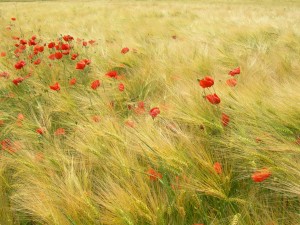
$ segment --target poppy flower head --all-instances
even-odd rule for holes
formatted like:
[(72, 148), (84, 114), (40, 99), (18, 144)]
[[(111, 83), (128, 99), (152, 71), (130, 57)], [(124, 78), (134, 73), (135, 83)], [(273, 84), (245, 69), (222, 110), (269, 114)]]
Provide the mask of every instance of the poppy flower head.
[(47, 57), (51, 60), (53, 60), (57, 57), (55, 57), (55, 53), (51, 54)]
[(70, 35), (64, 35), (63, 37), (64, 41), (69, 42), (75, 39)]
[(70, 45), (68, 44), (62, 44), (61, 47), (62, 50), (69, 50), (70, 49)]
[(60, 90), (60, 86), (58, 82), (57, 82), (53, 85), (49, 86), (50, 88), (51, 89), (55, 91), (59, 91)]
[(14, 145), (10, 139), (5, 139), (1, 141), (1, 146), (2, 150), (10, 152), (10, 153), (15, 152), (14, 147)]
[(142, 100), (141, 102), (138, 102), (138, 108), (143, 109), (145, 108), (145, 104)]
[(6, 52), (1, 52), (0, 55), (1, 57), (5, 57), (6, 56)]
[(51, 42), (48, 44), (48, 48), (52, 49), (53, 48), (55, 47), (55, 42)]
[(100, 86), (100, 81), (98, 80), (96, 80), (91, 83), (91, 87), (94, 91), (95, 90)]
[(26, 64), (27, 63), (23, 60), (20, 60), (22, 61), (18, 61), (15, 65), (15, 68), (18, 69), (22, 69)]
[(85, 41), (83, 41), (82, 44), (85, 48), (87, 46), (87, 42)]
[(157, 181), (158, 179), (162, 179), (162, 174), (158, 172), (151, 168), (147, 171), (147, 175), (148, 174), (151, 181)]
[(230, 120), (229, 116), (224, 113), (222, 113), (222, 123), (224, 127), (227, 126)]
[(27, 43), (27, 41), (23, 39), (21, 39), (20, 42), (21, 45), (26, 45)]
[(88, 41), (89, 44), (92, 45), (96, 42), (95, 40), (92, 40)]
[(119, 91), (123, 92), (125, 88), (124, 84), (122, 83), (120, 83), (118, 87)]
[(38, 44), (36, 43), (35, 40), (30, 39), (28, 42), (29, 46), (33, 46)]
[(71, 59), (74, 60), (78, 57), (78, 54), (72, 54), (72, 55)]
[(20, 121), (24, 120), (25, 117), (24, 116), (22, 113), (19, 113), (17, 117), (18, 120)]
[(215, 94), (210, 94), (206, 96), (205, 96), (208, 101), (212, 104), (219, 104), (221, 100), (220, 99), (217, 95), (218, 94), (213, 93)]
[(97, 115), (94, 115), (92, 118), (92, 119), (95, 123), (99, 123), (101, 121), (101, 117)]
[(12, 81), (17, 87), (22, 81), (23, 83), (24, 78), (20, 77), (15, 79)]
[(35, 66), (36, 65), (39, 65), (41, 63), (41, 59), (40, 58), (34, 61)]
[(200, 79), (199, 84), (202, 88), (207, 88), (212, 86), (214, 85), (214, 81), (212, 77), (208, 76), (204, 77), (201, 81)]
[(63, 128), (58, 128), (54, 133), (56, 136), (65, 135), (65, 129)]
[(5, 72), (1, 72), (0, 75), (0, 77), (7, 78), (9, 77), (9, 73), (4, 71)]
[(269, 177), (270, 177), (271, 173), (267, 168), (264, 168), (260, 170), (253, 173), (251, 177), (254, 182), (261, 182), (263, 181)]
[(86, 65), (85, 61), (81, 60), (82, 61), (77, 62), (76, 67), (76, 69), (81, 70), (83, 70), (84, 69)]
[(154, 119), (159, 113), (160, 115), (160, 111), (158, 107), (156, 107), (152, 108), (149, 112), (149, 113), (152, 117)]
[(14, 17), (11, 18), (12, 21), (16, 21), (16, 18)]
[(90, 65), (91, 61), (90, 59), (83, 59), (83, 61), (84, 61), (86, 65)]
[(138, 108), (137, 106), (134, 110), (136, 114), (141, 114), (145, 113), (145, 104), (142, 100), (141, 102), (138, 102)]
[(130, 120), (127, 120), (125, 123), (126, 126), (134, 128), (135, 126), (135, 125), (134, 121)]
[(230, 71), (229, 72), (228, 74), (231, 76), (234, 76), (240, 74), (240, 67), (238, 67)]
[(38, 134), (43, 135), (44, 131), (42, 128), (38, 128), (36, 131)]
[(77, 81), (76, 78), (72, 78), (69, 82), (70, 85), (75, 85)]
[(59, 60), (60, 59), (64, 56), (63, 55), (61, 52), (56, 52), (55, 54), (55, 58)]
[(124, 47), (121, 51), (122, 54), (127, 54), (125, 53), (129, 52), (129, 48), (128, 47)]
[(237, 80), (233, 78), (234, 79), (228, 79), (226, 82), (228, 86), (232, 87), (236, 86), (237, 82)]
[(221, 163), (217, 162), (215, 162), (213, 166), (214, 169), (217, 174), (221, 174), (222, 172), (222, 167)]
[(105, 74), (105, 75), (111, 78), (117, 78), (118, 74), (117, 71), (110, 71)]

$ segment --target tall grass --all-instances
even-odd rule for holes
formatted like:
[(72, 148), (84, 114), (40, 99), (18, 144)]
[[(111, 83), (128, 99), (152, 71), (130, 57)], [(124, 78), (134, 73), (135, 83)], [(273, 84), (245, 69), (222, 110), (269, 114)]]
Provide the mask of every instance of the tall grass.
[[(7, 71), (11, 76), (7, 79), (0, 77), (0, 118), (4, 123), (0, 128), (0, 141), (10, 139), (16, 152), (0, 151), (0, 224), (175, 224), (191, 224), (294, 225), (299, 224), (300, 164), (298, 139), (300, 134), (300, 27), (299, 3), (239, 2), (232, 3), (147, 1), (117, 2), (96, 1), (95, 2), (65, 2), (0, 3), (0, 52), (6, 52), (6, 57), (0, 57), (0, 72)], [(78, 60), (73, 61), (66, 56), (61, 60), (51, 61), (48, 57), (50, 50), (46, 47), (41, 55), (42, 63), (37, 66), (31, 65), (28, 55), (32, 52), (28, 48), (18, 59), (14, 56), (15, 42), (11, 37), (16, 36), (27, 39), (36, 34), (40, 44), (52, 42), (66, 33), (85, 40), (95, 39), (96, 45), (85, 47), (74, 39), (74, 51), (79, 53)], [(213, 91), (222, 99), (219, 105), (212, 105), (203, 98), (204, 93), (197, 80), (207, 75), (213, 76), (215, 83)], [(268, 168), (272, 175), (261, 183), (254, 183), (250, 175), (263, 168)], [(237, 76), (237, 86), (229, 87), (226, 82), (229, 70), (241, 66), (241, 74)], [(76, 62), (85, 58), (91, 59), (92, 63), (83, 71), (75, 70)], [(126, 77), (122, 80), (111, 79), (104, 74), (113, 69), (117, 70)], [(128, 109), (128, 105), (135, 107), (144, 100), (146, 111), (140, 114)], [(33, 75), (16, 87), (11, 80), (29, 73)], [(162, 174), (162, 178), (154, 181), (149, 178), (149, 167)], [(21, 70), (15, 70), (14, 65), (19, 59), (25, 59), (28, 64)], [(148, 112), (152, 107), (159, 107), (161, 112), (156, 118), (152, 119)], [(222, 112), (231, 117), (228, 126), (224, 127), (221, 122)], [(101, 79), (101, 87), (96, 90), (90, 88), (91, 81)], [(213, 166), (215, 162), (220, 162), (223, 170), (221, 174), (216, 173)], [(61, 89), (58, 93), (48, 87), (56, 82), (60, 83)], [(67, 133), (62, 136), (53, 135), (58, 128), (64, 128)], [(74, 76), (77, 80), (76, 86), (70, 86), (69, 81)], [(125, 84), (124, 93), (117, 90), (120, 82)], [(119, 52), (124, 47), (129, 47), (130, 51), (124, 55)], [(17, 117), (21, 113), (25, 116), (20, 126)], [(36, 128), (44, 128), (44, 135), (37, 134)], [(14, 22), (10, 21), (11, 16), (18, 19)], [(5, 29), (11, 23), (12, 31)], [(101, 119), (94, 121), (93, 116)]]

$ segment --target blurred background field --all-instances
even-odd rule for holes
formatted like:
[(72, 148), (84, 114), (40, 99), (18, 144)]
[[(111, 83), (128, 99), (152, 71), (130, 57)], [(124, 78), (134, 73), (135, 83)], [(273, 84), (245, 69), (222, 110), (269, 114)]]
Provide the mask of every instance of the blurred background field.
[[(0, 147), (0, 225), (23, 224), (163, 224), (286, 225), (300, 224), (300, 55), (300, 1), (159, 1), (70, 1), (0, 2), (0, 52), (6, 52), (6, 57), (0, 57), (0, 72), (7, 71), (11, 76), (7, 78), (0, 77), (0, 129), (0, 141), (11, 139), (18, 151), (11, 153)], [(35, 34), (40, 44), (49, 43), (69, 34), (74, 37), (74, 52), (79, 54), (78, 59), (89, 58), (92, 62), (84, 72), (75, 69), (76, 63), (65, 56), (61, 61), (50, 61), (47, 56), (52, 52), (46, 47), (41, 55), (42, 63), (37, 66), (32, 65), (28, 57), (30, 53), (29, 47), (18, 60), (14, 53), (16, 41), (10, 37), (17, 36), (27, 40)], [(203, 98), (204, 93), (197, 80), (209, 75), (216, 83), (206, 94), (216, 92), (221, 99), (220, 105), (212, 105)], [(253, 181), (250, 175), (266, 167), (272, 173), (269, 178), (259, 183)], [(234, 87), (227, 86), (228, 72), (239, 66), (242, 72), (236, 77), (238, 84)], [(123, 76), (123, 80), (114, 80), (104, 75), (111, 70), (116, 70)], [(11, 81), (30, 72), (33, 76), (17, 86)], [(13, 65), (22, 58), (28, 63), (23, 70), (17, 71)], [(148, 172), (151, 168), (160, 173), (161, 179), (150, 179)], [(160, 114), (152, 120), (148, 110), (159, 106)], [(96, 90), (91, 90), (90, 83), (97, 79), (101, 80), (101, 87)], [(63, 126), (67, 133), (61, 137), (54, 135), (55, 131)], [(228, 114), (230, 120), (227, 126), (222, 125), (222, 113)], [(60, 82), (61, 90), (56, 92), (48, 88), (56, 82)], [(222, 165), (222, 173), (217, 173), (213, 167), (217, 161)], [(69, 80), (75, 76), (77, 80), (76, 86), (69, 86)], [(84, 47), (82, 41), (94, 40), (95, 44)], [(138, 111), (140, 101), (145, 103), (145, 112)], [(119, 53), (123, 47), (129, 47), (129, 52), (124, 54)], [(23, 114), (22, 125), (18, 125), (18, 114)], [(121, 81), (126, 87), (122, 93), (118, 88)], [(43, 127), (44, 135), (37, 134), (36, 129)]]

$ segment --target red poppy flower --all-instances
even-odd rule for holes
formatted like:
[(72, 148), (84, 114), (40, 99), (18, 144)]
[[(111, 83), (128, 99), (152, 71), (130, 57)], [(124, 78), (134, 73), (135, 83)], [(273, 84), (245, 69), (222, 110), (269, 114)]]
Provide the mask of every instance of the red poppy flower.
[(91, 41), (88, 41), (90, 45), (92, 45), (97, 41), (93, 40), (89, 40)]
[(18, 84), (24, 81), (24, 78), (20, 77), (15, 79), (12, 81), (16, 86), (20, 85)]
[(20, 44), (25, 45), (27, 44), (27, 41), (23, 39), (21, 39), (20, 42)]
[(39, 162), (43, 161), (44, 157), (44, 154), (40, 152), (41, 153), (36, 153), (35, 156), (35, 160)]
[(34, 47), (34, 51), (37, 52), (43, 52), (44, 50), (44, 46), (37, 45)]
[(75, 39), (70, 35), (64, 35), (63, 37), (64, 41), (69, 42)]
[(234, 79), (228, 79), (226, 82), (228, 86), (232, 87), (236, 86), (237, 82), (237, 80), (233, 78)]
[(82, 70), (84, 69), (86, 65), (85, 61), (82, 60), (82, 61), (77, 62), (76, 67), (77, 68), (75, 69)]
[(35, 66), (36, 65), (39, 65), (41, 63), (41, 59), (40, 58), (34, 61)]
[(16, 18), (14, 17), (11, 18), (12, 21), (16, 21)]
[(152, 117), (154, 119), (159, 113), (160, 115), (160, 111), (158, 107), (156, 107), (152, 108), (149, 112), (149, 113)]
[(19, 121), (20, 120), (21, 121), (22, 119), (23, 121), (25, 117), (24, 116), (22, 113), (19, 113), (17, 117)]
[(240, 74), (240, 67), (238, 67), (230, 71), (229, 72), (228, 74), (232, 76), (234, 76)]
[(55, 55), (56, 60), (57, 59), (61, 59), (63, 56), (64, 55), (60, 52), (56, 52)]
[(38, 134), (43, 135), (44, 131), (42, 128), (38, 128), (36, 131)]
[(83, 60), (87, 66), (88, 65), (92, 62), (91, 61), (90, 59), (83, 59)]
[(95, 90), (100, 86), (100, 81), (98, 80), (96, 80), (91, 83), (91, 88)]
[(6, 52), (1, 52), (0, 56), (3, 57), (7, 56), (6, 55)]
[(141, 114), (145, 113), (144, 102), (139, 102), (138, 107), (134, 109), (135, 113), (137, 114)]
[(87, 42), (85, 41), (83, 41), (82, 45), (85, 46), (87, 46)]
[(53, 133), (58, 136), (60, 135), (64, 135), (65, 133), (65, 129), (63, 128), (59, 128)]
[(54, 85), (50, 86), (49, 85), (50, 89), (57, 91), (61, 90), (60, 89), (60, 86), (58, 82), (57, 81)]
[(138, 108), (144, 109), (145, 105), (146, 104), (142, 101), (138, 103)]
[(147, 172), (149, 176), (151, 181), (155, 181), (159, 179), (162, 179), (162, 174), (158, 172), (151, 168), (150, 168)]
[(125, 53), (129, 52), (129, 49), (130, 48), (126, 47), (122, 49), (121, 52), (123, 54), (127, 54)]
[(35, 40), (36, 39), (36, 35), (33, 35), (31, 38), (31, 40)]
[(1, 72), (0, 75), (0, 77), (8, 78), (9, 77), (9, 73), (7, 72)]
[(110, 71), (105, 74), (105, 75), (112, 78), (116, 78), (118, 75), (117, 71)]
[(26, 64), (26, 62), (22, 60), (20, 61), (19, 61), (15, 64), (15, 68), (18, 69), (22, 69)]
[(251, 174), (253, 175), (251, 176), (253, 181), (256, 182), (261, 182), (263, 181), (269, 177), (270, 177), (271, 173), (267, 168), (264, 168), (260, 170), (255, 172), (256, 173)]
[(94, 115), (92, 118), (94, 122), (98, 123), (99, 121), (100, 123), (101, 117), (100, 116)]
[(75, 85), (77, 81), (76, 78), (72, 78), (69, 82), (70, 85)]
[(55, 42), (51, 42), (48, 44), (48, 48), (52, 49), (53, 48), (55, 47)]
[(210, 94), (206, 96), (206, 98), (210, 103), (215, 104), (219, 104), (221, 100), (220, 99), (215, 93), (214, 94)]
[(72, 55), (71, 59), (74, 60), (78, 57), (78, 54), (72, 54)]
[(217, 174), (221, 174), (222, 172), (222, 166), (219, 162), (215, 162), (213, 166), (215, 171)]
[(214, 81), (212, 77), (208, 76), (204, 77), (201, 81), (200, 79), (199, 84), (202, 88), (207, 88), (212, 86), (214, 85)]
[(33, 46), (38, 44), (36, 43), (35, 40), (30, 39), (28, 42), (29, 46)]
[(69, 50), (70, 48), (69, 44), (62, 44), (61, 47), (62, 50)]
[(7, 151), (11, 153), (15, 152), (16, 150), (14, 149), (14, 145), (11, 141), (10, 139), (5, 139), (1, 141), (1, 144), (2, 150)]
[(134, 121), (129, 120), (128, 119), (125, 123), (126, 126), (134, 128), (135, 126), (135, 125)]
[(70, 50), (65, 50), (63, 51), (62, 52), (63, 55), (68, 55), (70, 52)]
[(119, 89), (119, 91), (123, 92), (125, 88), (124, 84), (122, 83), (120, 83), (118, 87)]
[(47, 57), (52, 60), (53, 60), (57, 57), (55, 57), (55, 53), (51, 54)]
[(229, 116), (224, 113), (222, 113), (222, 122), (223, 126), (227, 126), (230, 120)]
[(17, 36), (12, 36), (12, 39), (14, 40), (18, 40), (21, 39)]

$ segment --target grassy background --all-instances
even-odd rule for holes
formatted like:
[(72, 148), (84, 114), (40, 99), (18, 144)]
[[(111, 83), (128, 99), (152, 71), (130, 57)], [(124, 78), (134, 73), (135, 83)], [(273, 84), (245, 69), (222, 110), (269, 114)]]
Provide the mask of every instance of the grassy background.
[[(219, 1), (173, 1), (99, 1), (83, 2), (54, 2), (0, 3), (0, 18), (1, 34), (0, 51), (6, 51), (8, 56), (0, 59), (0, 72), (7, 71), (12, 75), (9, 79), (0, 78), (0, 117), (5, 123), (0, 129), (0, 141), (8, 138), (18, 143), (18, 151), (13, 155), (1, 150), (0, 165), (0, 224), (198, 224), (293, 224), (299, 224), (300, 165), (299, 146), (295, 143), (300, 133), (300, 84), (299, 80), (300, 64), (300, 18), (298, 2)], [(29, 49), (21, 56), (29, 63), (23, 71), (16, 71), (13, 66), (17, 60), (13, 54), (15, 41), (10, 38), (13, 34), (27, 39), (36, 34), (40, 43), (48, 43), (65, 34), (87, 40), (94, 39), (98, 45), (84, 49), (80, 43), (74, 45), (74, 51), (79, 53), (81, 58), (89, 58), (93, 62), (84, 73), (75, 70), (75, 62), (67, 59), (52, 62), (47, 57), (50, 53), (46, 49), (39, 67), (31, 66), (27, 56), (31, 53)], [(202, 89), (196, 80), (208, 75), (215, 79), (214, 91), (222, 98), (220, 106), (213, 106), (203, 99)], [(269, 168), (272, 173), (270, 178), (261, 183), (253, 183), (250, 174), (264, 167)], [(228, 71), (238, 66), (242, 68), (235, 88), (227, 87)], [(121, 81), (112, 80), (103, 75), (116, 66), (127, 77)], [(147, 109), (145, 114), (139, 115), (127, 109), (128, 104), (137, 105), (139, 101), (144, 101)], [(146, 172), (151, 167), (162, 173), (163, 179), (157, 182), (151, 182)], [(17, 87), (12, 84), (12, 79), (26, 75), (32, 68), (33, 76)], [(149, 108), (160, 106), (161, 113), (154, 121), (148, 114)], [(101, 79), (102, 87), (96, 91), (90, 90), (90, 82), (96, 79)], [(220, 176), (213, 171), (213, 163), (217, 161), (222, 163), (223, 172)], [(220, 118), (222, 112), (230, 116), (230, 124), (223, 128)], [(67, 132), (63, 138), (52, 135), (58, 127), (64, 127)], [(61, 91), (57, 93), (49, 90), (49, 86), (57, 81), (61, 83)], [(19, 112), (25, 116), (22, 126), (17, 126), (16, 119)], [(12, 16), (17, 18), (11, 31), (5, 30)], [(68, 82), (71, 77), (76, 77), (79, 83), (74, 87), (69, 87)], [(42, 126), (46, 132), (44, 136), (37, 135), (35, 130)], [(117, 87), (120, 81), (125, 84), (125, 92), (119, 92)], [(126, 45), (131, 51), (124, 56), (119, 52)], [(101, 122), (95, 123), (92, 119), (94, 115), (101, 116)], [(126, 126), (126, 121), (134, 121), (134, 128)], [(179, 184), (180, 188), (173, 190), (170, 186)], [(12, 92), (15, 98), (7, 97)], [(42, 154), (44, 160), (37, 160)], [(109, 105), (114, 101), (114, 109)]]

